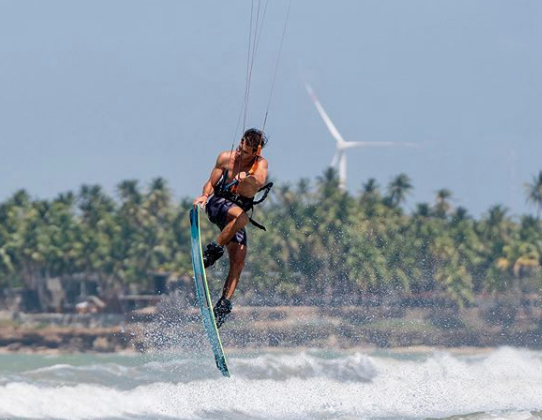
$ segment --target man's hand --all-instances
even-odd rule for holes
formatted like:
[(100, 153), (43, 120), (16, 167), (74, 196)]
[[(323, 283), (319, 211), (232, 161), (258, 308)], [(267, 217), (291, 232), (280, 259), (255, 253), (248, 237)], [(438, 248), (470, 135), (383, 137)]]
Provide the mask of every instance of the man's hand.
[(193, 203), (195, 205), (201, 205), (202, 207), (205, 206), (206, 202), (207, 202), (208, 196), (204, 194), (195, 199)]
[(236, 175), (234, 179), (240, 182), (248, 177), (249, 175), (247, 171), (243, 171)]

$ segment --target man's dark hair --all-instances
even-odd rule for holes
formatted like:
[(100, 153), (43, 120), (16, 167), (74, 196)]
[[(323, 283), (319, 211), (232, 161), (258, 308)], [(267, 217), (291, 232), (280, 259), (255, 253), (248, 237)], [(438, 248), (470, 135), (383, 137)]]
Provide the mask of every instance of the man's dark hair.
[(250, 128), (244, 132), (242, 140), (248, 145), (251, 146), (255, 149), (261, 145), (262, 149), (267, 144), (268, 140), (263, 131), (259, 130), (255, 128)]

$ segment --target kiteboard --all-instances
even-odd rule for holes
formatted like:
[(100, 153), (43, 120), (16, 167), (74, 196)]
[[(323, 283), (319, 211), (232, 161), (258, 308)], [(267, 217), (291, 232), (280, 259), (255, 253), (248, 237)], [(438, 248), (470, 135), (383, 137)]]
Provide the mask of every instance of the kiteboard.
[(223, 376), (230, 377), (230, 375), (226, 359), (220, 337), (216, 324), (215, 318), (204, 266), (200, 232), (200, 225), (199, 206), (194, 205), (190, 212), (191, 232), (191, 249), (196, 295), (202, 317), (205, 330), (213, 352), (217, 368), (219, 369)]

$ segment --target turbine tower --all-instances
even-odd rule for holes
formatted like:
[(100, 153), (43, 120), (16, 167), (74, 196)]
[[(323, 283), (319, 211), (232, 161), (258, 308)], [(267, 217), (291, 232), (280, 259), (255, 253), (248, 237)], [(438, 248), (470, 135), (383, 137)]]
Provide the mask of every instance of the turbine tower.
[(311, 86), (307, 83), (304, 84), (317, 110), (327, 127), (329, 131), (336, 141), (336, 152), (329, 166), (338, 168), (339, 178), (339, 186), (343, 191), (346, 190), (347, 180), (347, 161), (346, 150), (349, 149), (359, 147), (390, 147), (404, 145), (412, 145), (407, 143), (393, 142), (379, 142), (357, 141), (345, 141), (340, 133), (327, 114), (317, 97)]

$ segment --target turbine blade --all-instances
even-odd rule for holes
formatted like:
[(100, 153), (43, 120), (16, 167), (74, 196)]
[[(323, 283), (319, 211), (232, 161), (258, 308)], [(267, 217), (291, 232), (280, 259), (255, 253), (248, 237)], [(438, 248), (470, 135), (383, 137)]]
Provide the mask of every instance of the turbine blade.
[(340, 133), (327, 114), (315, 94), (311, 86), (307, 83), (304, 84), (318, 112), (332, 135), (336, 140), (340, 144), (345, 142), (345, 141)]
[(343, 149), (358, 147), (400, 147), (402, 146), (415, 147), (415, 144), (411, 143), (397, 142), (379, 142), (373, 141), (375, 142), (369, 141), (355, 142), (347, 141), (342, 146)]

